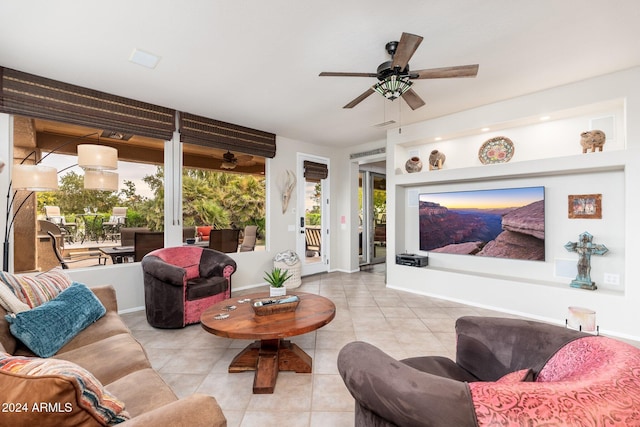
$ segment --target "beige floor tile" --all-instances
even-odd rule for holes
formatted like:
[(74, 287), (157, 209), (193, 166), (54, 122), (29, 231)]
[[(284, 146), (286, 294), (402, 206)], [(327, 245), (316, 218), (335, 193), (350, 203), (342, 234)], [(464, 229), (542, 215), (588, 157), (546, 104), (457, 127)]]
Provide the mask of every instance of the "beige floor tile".
[(355, 333), (351, 331), (340, 331), (322, 330), (322, 329), (317, 331), (316, 340), (316, 349), (340, 349), (349, 342), (354, 341), (356, 337)]
[(245, 411), (253, 395), (252, 390), (254, 376), (252, 372), (242, 372), (244, 373), (224, 374), (215, 373), (207, 375), (197, 389), (196, 392), (211, 395), (215, 397), (223, 411), (228, 410), (238, 410)]
[(354, 412), (329, 412), (315, 411), (311, 413), (311, 418), (310, 427), (353, 427), (355, 422), (354, 419)]
[(176, 395), (180, 398), (186, 397), (196, 392), (203, 380), (203, 375), (199, 374), (183, 374), (161, 373), (161, 375), (164, 380), (173, 390)]
[(355, 403), (353, 398), (348, 391), (344, 384), (340, 375), (321, 375), (315, 374), (313, 380), (313, 388), (312, 411), (349, 411), (353, 409)]
[(315, 352), (315, 356), (312, 361), (313, 365), (313, 372), (316, 374), (338, 374), (337, 361), (337, 357), (340, 349), (317, 349)]
[(277, 410), (277, 404), (270, 412), (260, 411), (247, 411), (239, 427), (305, 427), (309, 425), (310, 421), (310, 412), (301, 412), (281, 411)]
[(302, 374), (291, 372), (280, 372), (278, 375), (276, 386), (273, 394), (256, 394), (252, 395), (246, 411), (273, 411), (275, 410), (288, 412), (307, 412), (311, 410), (311, 405), (313, 382), (313, 376), (309, 374)]
[(242, 420), (245, 414), (245, 411), (233, 410), (225, 410), (224, 415), (227, 420), (227, 427), (240, 427), (242, 422)]

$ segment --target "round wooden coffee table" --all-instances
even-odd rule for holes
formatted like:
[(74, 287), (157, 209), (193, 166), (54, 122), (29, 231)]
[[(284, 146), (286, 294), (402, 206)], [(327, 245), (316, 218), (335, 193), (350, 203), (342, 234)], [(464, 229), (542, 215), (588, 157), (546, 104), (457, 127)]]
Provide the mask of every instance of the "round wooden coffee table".
[[(329, 323), (335, 316), (336, 306), (328, 299), (318, 295), (300, 292), (290, 292), (286, 295), (296, 295), (301, 299), (296, 311), (257, 316), (254, 312), (249, 302), (239, 303), (243, 300), (268, 297), (267, 293), (256, 293), (231, 298), (212, 305), (201, 315), (201, 325), (207, 331), (218, 336), (236, 339), (255, 339), (258, 340), (244, 348), (232, 361), (227, 372), (233, 373), (255, 370), (253, 393), (258, 394), (273, 393), (277, 377), (279, 371), (294, 371), (298, 373), (312, 373), (312, 358), (296, 344), (282, 338), (299, 335), (313, 331)], [(214, 317), (220, 314), (229, 314), (228, 318), (219, 320)], [(228, 306), (236, 306), (235, 310), (229, 310)]]

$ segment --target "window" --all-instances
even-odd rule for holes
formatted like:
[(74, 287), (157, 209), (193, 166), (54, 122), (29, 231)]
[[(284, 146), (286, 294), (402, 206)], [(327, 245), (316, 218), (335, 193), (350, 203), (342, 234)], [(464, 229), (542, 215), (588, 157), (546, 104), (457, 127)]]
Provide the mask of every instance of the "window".
[[(133, 246), (131, 229), (161, 232), (165, 230), (164, 193), (164, 141), (127, 135), (125, 139), (111, 140), (99, 130), (37, 119), (14, 116), (14, 156), (21, 159), (36, 149), (40, 159), (47, 156), (41, 164), (55, 167), (58, 171), (59, 192), (37, 192), (33, 197), (24, 191), (18, 193), (17, 203), (30, 196), (14, 223), (14, 255), (10, 260), (14, 265), (14, 272), (46, 270), (58, 265), (46, 228), (54, 231), (58, 250), (71, 269), (133, 260), (129, 255), (122, 257), (109, 254), (108, 248)], [(265, 157), (234, 153), (230, 158), (224, 150), (192, 144), (183, 143), (182, 195), (183, 199), (183, 241), (198, 236), (204, 241), (210, 229), (237, 229), (238, 245), (242, 243), (245, 226), (257, 226), (256, 250), (264, 249), (266, 192), (265, 183)], [(77, 164), (77, 143), (90, 143), (114, 146), (118, 151), (118, 191), (84, 190), (84, 171)], [(126, 208), (125, 219), (118, 219), (113, 208)], [(59, 215), (48, 214), (46, 207), (58, 208)], [(76, 136), (95, 134), (90, 137), (73, 141)]]
[[(247, 226), (256, 226), (256, 243), (253, 250), (264, 250), (266, 193), (265, 170), (265, 158), (192, 144), (183, 143), (182, 203), (183, 207), (183, 228), (184, 238), (195, 238), (198, 244), (227, 252), (234, 252), (238, 250), (244, 238), (244, 231)], [(214, 239), (227, 239), (235, 240), (222, 245), (222, 241), (214, 240), (209, 245), (209, 238), (212, 230), (235, 230), (235, 232), (214, 232)]]

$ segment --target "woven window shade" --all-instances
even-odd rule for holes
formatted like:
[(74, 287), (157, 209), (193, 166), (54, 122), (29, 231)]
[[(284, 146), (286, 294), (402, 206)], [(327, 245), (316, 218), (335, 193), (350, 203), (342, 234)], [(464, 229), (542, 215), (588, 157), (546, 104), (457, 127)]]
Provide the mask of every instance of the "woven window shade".
[(328, 168), (326, 164), (319, 163), (308, 161), (303, 161), (304, 171), (304, 177), (309, 181), (319, 181), (328, 177)]
[(276, 155), (276, 138), (275, 134), (261, 131), (203, 117), (181, 112), (180, 115), (180, 138), (181, 142), (211, 147), (265, 157), (272, 158)]
[(0, 112), (92, 127), (166, 140), (170, 140), (175, 129), (175, 110), (125, 98), (33, 75), (0, 66)]

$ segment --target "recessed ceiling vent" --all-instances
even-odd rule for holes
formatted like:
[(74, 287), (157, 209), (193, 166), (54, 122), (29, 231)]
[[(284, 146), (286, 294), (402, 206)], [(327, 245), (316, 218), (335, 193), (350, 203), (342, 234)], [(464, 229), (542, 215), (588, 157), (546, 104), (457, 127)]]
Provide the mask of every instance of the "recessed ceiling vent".
[(382, 148), (375, 149), (367, 151), (356, 153), (354, 153), (350, 154), (350, 159), (355, 159), (373, 155), (381, 154), (386, 153), (386, 147), (382, 147)]

